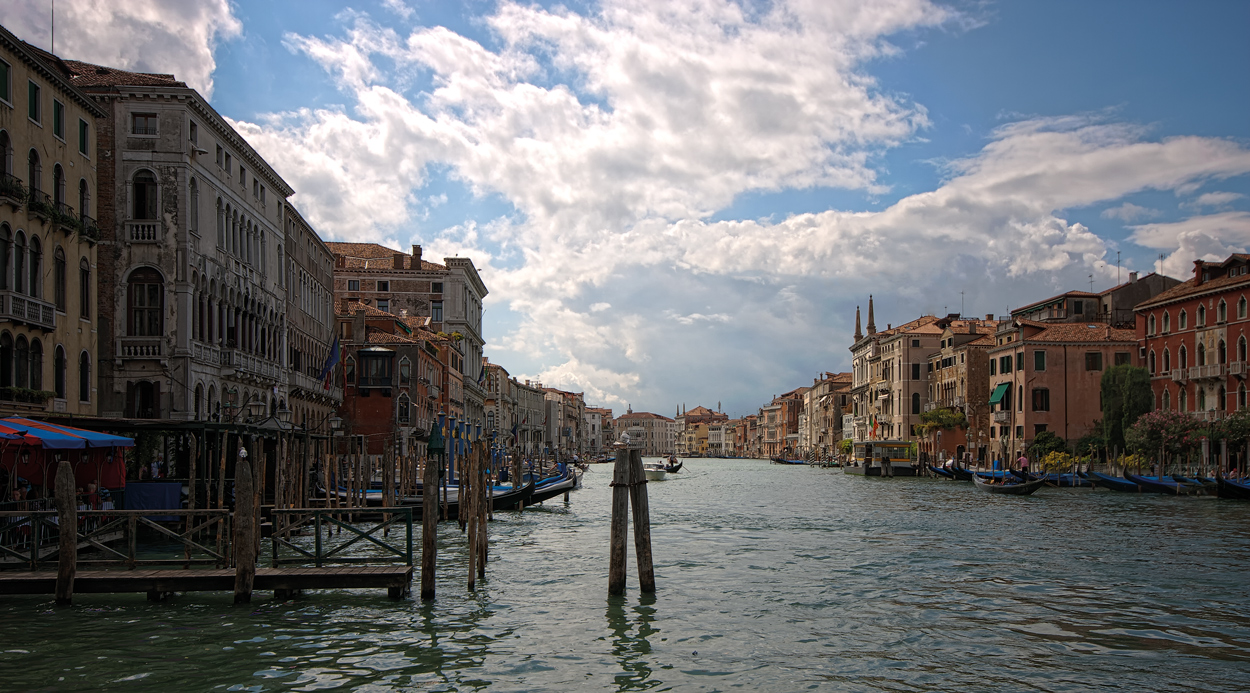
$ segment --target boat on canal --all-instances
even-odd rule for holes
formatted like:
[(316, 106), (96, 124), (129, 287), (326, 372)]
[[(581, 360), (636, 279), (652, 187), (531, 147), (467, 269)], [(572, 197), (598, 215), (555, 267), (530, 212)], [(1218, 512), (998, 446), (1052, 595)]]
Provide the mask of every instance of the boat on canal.
[(1191, 495), (1203, 492), (1203, 487), (1178, 481), (1170, 477), (1162, 476), (1142, 476), (1125, 472), (1124, 477), (1139, 486), (1145, 491), (1171, 495)]
[(1030, 495), (1047, 483), (1045, 479), (1040, 479), (1032, 481), (1008, 481), (1005, 477), (1003, 481), (983, 479), (980, 475), (974, 475), (973, 480), (977, 488), (988, 493), (1008, 495)]
[(1140, 493), (1141, 489), (1136, 483), (1123, 478), (1097, 472), (1088, 471), (1084, 473), (1084, 477), (1095, 486), (1121, 492)]
[(668, 473), (676, 473), (680, 471), (683, 465), (683, 461), (677, 459), (675, 455), (670, 455), (665, 466), (665, 471)]
[(869, 476), (916, 476), (916, 470), (912, 442), (900, 440), (876, 440), (855, 443), (851, 459), (843, 468), (843, 473)]
[(1226, 499), (1231, 499), (1250, 500), (1250, 482), (1244, 479), (1229, 479), (1218, 475), (1216, 479), (1218, 497)]
[(667, 475), (666, 466), (661, 462), (644, 462), (643, 467), (644, 473), (648, 481), (664, 481)]
[(580, 473), (571, 467), (564, 475), (550, 478), (537, 482), (529, 500), (528, 504), (537, 504), (567, 493), (578, 487), (580, 479)]

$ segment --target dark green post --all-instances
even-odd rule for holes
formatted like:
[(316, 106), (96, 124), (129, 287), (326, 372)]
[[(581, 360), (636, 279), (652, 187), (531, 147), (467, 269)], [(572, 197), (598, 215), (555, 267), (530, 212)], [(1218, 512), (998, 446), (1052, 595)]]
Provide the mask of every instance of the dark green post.
[(435, 596), (436, 539), (438, 515), (438, 489), (439, 475), (445, 448), (445, 442), (441, 429), (444, 416), (440, 413), (438, 425), (432, 430), (427, 448), (428, 454), (423, 475), (422, 504), (423, 516), (421, 600), (433, 600)]

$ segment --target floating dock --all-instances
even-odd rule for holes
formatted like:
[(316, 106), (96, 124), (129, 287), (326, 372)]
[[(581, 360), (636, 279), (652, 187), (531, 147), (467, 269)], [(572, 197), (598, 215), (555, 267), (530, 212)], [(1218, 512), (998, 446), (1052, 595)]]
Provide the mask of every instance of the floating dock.
[[(410, 594), (413, 566), (334, 566), (323, 567), (257, 568), (253, 588), (259, 590), (274, 590), (276, 599), (283, 599), (305, 589), (339, 589), (386, 588), (390, 598), (402, 598)], [(236, 570), (230, 569), (93, 570), (78, 571), (74, 580), (74, 592), (79, 593), (147, 593), (149, 599), (158, 600), (164, 595), (176, 592), (209, 591), (233, 592)], [(0, 571), (0, 595), (37, 594), (55, 594), (57, 576), (56, 571)]]

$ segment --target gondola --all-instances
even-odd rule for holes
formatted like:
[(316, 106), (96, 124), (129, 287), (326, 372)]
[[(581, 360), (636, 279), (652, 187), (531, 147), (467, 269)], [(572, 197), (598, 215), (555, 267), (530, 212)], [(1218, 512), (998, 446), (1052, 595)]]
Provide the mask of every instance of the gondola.
[(927, 467), (934, 473), (945, 478), (952, 479), (956, 478), (952, 471), (945, 468), (931, 465)]
[(974, 474), (971, 470), (957, 467), (951, 467), (949, 470), (954, 479), (961, 481), (972, 481)]
[(988, 493), (1011, 495), (1029, 495), (1033, 493), (1038, 489), (1046, 485), (1046, 481), (1042, 479), (1027, 482), (1007, 483), (991, 483), (982, 479), (979, 475), (974, 475), (973, 480), (977, 488)]
[(1218, 475), (1216, 479), (1218, 497), (1226, 499), (1231, 499), (1250, 500), (1250, 483), (1243, 479), (1240, 480), (1228, 479)]
[(774, 457), (770, 459), (775, 464), (798, 465), (805, 465), (808, 463), (804, 460), (787, 459), (780, 457)]
[(1183, 483), (1167, 477), (1152, 477), (1135, 475), (1125, 472), (1124, 477), (1128, 480), (1135, 483), (1145, 491), (1171, 495), (1189, 495), (1203, 492), (1202, 487)]
[(566, 477), (538, 486), (534, 489), (528, 502), (529, 505), (533, 505), (569, 492), (575, 488), (577, 484), (577, 477), (576, 473), (570, 471)]
[(1084, 473), (1085, 478), (1091, 482), (1094, 486), (1122, 492), (1138, 493), (1142, 490), (1135, 482), (1122, 478), (1096, 472), (1090, 471)]
[(1049, 485), (1062, 488), (1089, 488), (1094, 485), (1084, 477), (1071, 473), (1048, 473), (1044, 474), (1028, 473), (1017, 470), (1011, 470), (1011, 473), (1017, 478), (1024, 481), (1031, 481), (1039, 479), (1046, 481)]
[(674, 457), (670, 457), (665, 465), (665, 469), (666, 473), (675, 473), (681, 470), (684, 461), (679, 460)]
[[(491, 498), (492, 509), (496, 511), (517, 509), (523, 504), (527, 505), (531, 504), (531, 496), (534, 490), (535, 482), (531, 481), (520, 488), (510, 488), (506, 490), (500, 491), (501, 487), (495, 487), (496, 491)], [(458, 518), (458, 487), (450, 487), (448, 491), (447, 512), (443, 519), (448, 520)], [(400, 498), (400, 505), (413, 507), (415, 513), (423, 508), (423, 495), (417, 495)], [(436, 499), (439, 507), (443, 507), (442, 489), (439, 487)]]

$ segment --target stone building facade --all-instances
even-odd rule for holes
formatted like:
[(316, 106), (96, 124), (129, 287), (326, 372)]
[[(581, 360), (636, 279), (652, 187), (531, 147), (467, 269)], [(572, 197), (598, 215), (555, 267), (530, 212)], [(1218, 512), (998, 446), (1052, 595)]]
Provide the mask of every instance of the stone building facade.
[(59, 58), (26, 44), (0, 26), (0, 188), (0, 416), (55, 413), (89, 417), (98, 413), (98, 325), (97, 294), (99, 229), (97, 223), (99, 171), (111, 162), (101, 162), (95, 145), (105, 111), (73, 84), (68, 67)]

